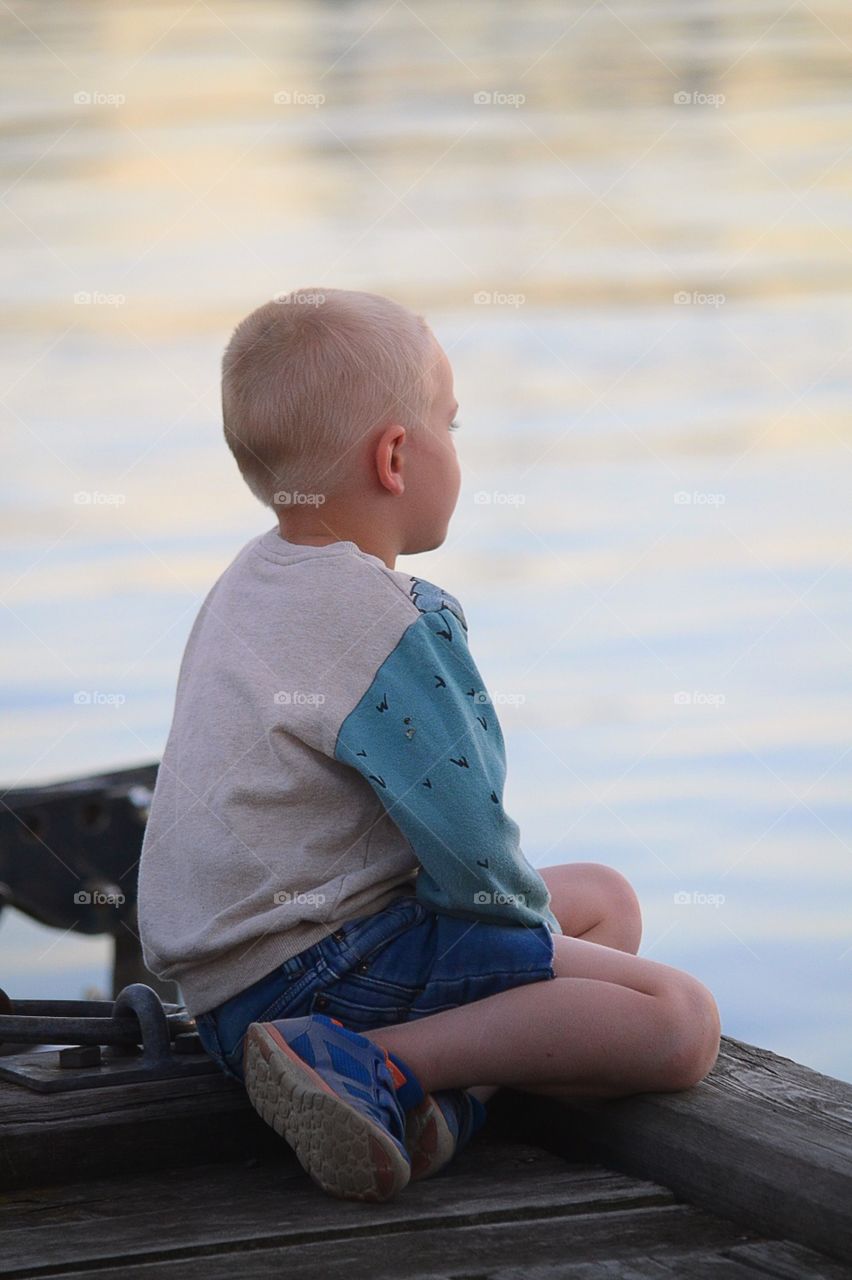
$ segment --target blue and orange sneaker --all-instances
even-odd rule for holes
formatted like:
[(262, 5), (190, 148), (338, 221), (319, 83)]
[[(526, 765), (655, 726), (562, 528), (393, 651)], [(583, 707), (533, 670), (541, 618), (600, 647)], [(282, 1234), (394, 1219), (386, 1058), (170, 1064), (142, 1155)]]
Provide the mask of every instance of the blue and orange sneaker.
[(487, 1115), (484, 1104), (475, 1096), (460, 1088), (452, 1088), (424, 1094), (422, 1101), (406, 1112), (405, 1142), (411, 1161), (411, 1182), (435, 1175), (464, 1147), (485, 1122)]
[(243, 1063), (246, 1091), (255, 1110), (290, 1145), (301, 1165), (315, 1183), (332, 1196), (363, 1201), (384, 1201), (396, 1195), (411, 1179), (411, 1161), (405, 1145), (405, 1110), (419, 1105), (425, 1095), (415, 1076), (401, 1059), (327, 1015), (317, 1014), (249, 1025), (245, 1037)]

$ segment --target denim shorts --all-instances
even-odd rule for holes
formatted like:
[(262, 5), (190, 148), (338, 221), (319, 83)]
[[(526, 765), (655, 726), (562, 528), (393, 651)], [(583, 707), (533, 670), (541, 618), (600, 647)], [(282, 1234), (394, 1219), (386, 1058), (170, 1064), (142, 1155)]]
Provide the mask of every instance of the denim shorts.
[(196, 1016), (196, 1027), (204, 1048), (226, 1074), (243, 1081), (242, 1054), (245, 1033), (250, 1023), (298, 1017), (320, 1012), (339, 1019), (349, 1030), (362, 1031), (412, 1020), (472, 1002), (511, 988), (555, 977), (553, 935), (545, 922), (532, 926), (456, 918), (427, 909), (413, 895), (405, 894), (377, 913), (347, 921), (327, 937), (284, 962), (255, 983), (217, 1007)]

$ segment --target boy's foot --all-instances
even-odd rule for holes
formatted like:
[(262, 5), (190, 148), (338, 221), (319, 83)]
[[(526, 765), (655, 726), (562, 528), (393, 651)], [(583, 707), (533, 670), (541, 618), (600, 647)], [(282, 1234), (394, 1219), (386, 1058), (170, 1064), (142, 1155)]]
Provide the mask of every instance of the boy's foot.
[(297, 1018), (250, 1024), (246, 1032), (243, 1061), (246, 1091), (255, 1110), (290, 1145), (303, 1168), (324, 1191), (339, 1198), (382, 1202), (401, 1192), (411, 1177), (411, 1163), (405, 1144), (405, 1114), (396, 1090), (404, 1088), (404, 1101), (423, 1098), (415, 1078), (407, 1080), (382, 1047), (321, 1013)]
[(462, 1089), (447, 1089), (425, 1094), (421, 1103), (406, 1112), (405, 1142), (411, 1159), (411, 1182), (436, 1174), (464, 1147), (486, 1120), (486, 1111), (482, 1101)]

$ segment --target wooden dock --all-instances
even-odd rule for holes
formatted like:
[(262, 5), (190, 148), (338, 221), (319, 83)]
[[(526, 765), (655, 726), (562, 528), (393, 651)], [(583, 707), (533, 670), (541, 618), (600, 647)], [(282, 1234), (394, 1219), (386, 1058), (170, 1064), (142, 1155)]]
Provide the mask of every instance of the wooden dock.
[[(313, 1184), (286, 1145), (257, 1117), (238, 1083), (196, 1057), (202, 1074), (143, 1079), (44, 1094), (0, 1077), (0, 1276), (156, 1280), (284, 1276), (288, 1280), (344, 1276), (346, 1280), (609, 1280), (757, 1280), (761, 1277), (852, 1279), (852, 1085), (725, 1036), (719, 1058), (708, 1077), (690, 1091), (602, 1101), (555, 1101), (504, 1089), (488, 1104), (489, 1120), (465, 1151), (435, 1178), (413, 1183), (392, 1203), (369, 1205), (332, 1199)], [(114, 936), (113, 996), (121, 1001), (135, 983), (168, 1002), (179, 998), (173, 983), (162, 983), (144, 967), (135, 931), (135, 868), (158, 766), (152, 762), (116, 772), (6, 792), (0, 816), (0, 900), (55, 928)], [(171, 1031), (152, 1036), (148, 1066), (159, 1071), (164, 1047), (199, 1048), (181, 1005), (170, 1005)], [(110, 1045), (132, 1059), (139, 1025), (125, 1023), (113, 1040), (64, 1037), (29, 1038), (31, 1044)], [(36, 1011), (0, 992), (5, 1044), (0, 1045), (0, 1072), (16, 1060), (14, 1017)], [(57, 1004), (43, 1013), (103, 1016), (100, 1007)], [(120, 906), (103, 908), (99, 892), (121, 885)], [(110, 1072), (104, 1064), (79, 1069)]]
[(489, 1121), (460, 1156), (434, 1178), (410, 1184), (395, 1201), (372, 1206), (329, 1198), (311, 1182), (285, 1144), (253, 1112), (240, 1085), (220, 1074), (43, 1094), (0, 1080), (0, 1277), (62, 1277), (66, 1280), (163, 1280), (343, 1277), (347, 1280), (640, 1280), (759, 1280), (766, 1277), (848, 1280), (852, 1275), (852, 1086), (726, 1036), (717, 1065), (701, 1085), (678, 1094), (645, 1094), (620, 1100), (561, 1102), (503, 1089), (489, 1105)]

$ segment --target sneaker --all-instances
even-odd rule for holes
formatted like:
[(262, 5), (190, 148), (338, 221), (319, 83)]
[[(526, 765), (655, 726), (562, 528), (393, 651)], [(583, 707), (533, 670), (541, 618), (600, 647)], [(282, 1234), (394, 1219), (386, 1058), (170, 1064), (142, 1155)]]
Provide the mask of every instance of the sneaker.
[(413, 1077), (408, 1081), (384, 1049), (325, 1014), (316, 1014), (290, 1019), (250, 1024), (246, 1032), (243, 1061), (246, 1091), (255, 1110), (291, 1146), (301, 1165), (317, 1185), (334, 1197), (366, 1201), (386, 1201), (408, 1184), (412, 1166), (405, 1144), (405, 1111), (396, 1090), (405, 1088), (405, 1100), (422, 1100), (422, 1090)]
[(435, 1175), (464, 1147), (485, 1121), (487, 1113), (483, 1103), (479, 1099), (462, 1089), (447, 1089), (425, 1094), (421, 1103), (406, 1112), (405, 1142), (411, 1159), (411, 1182)]

